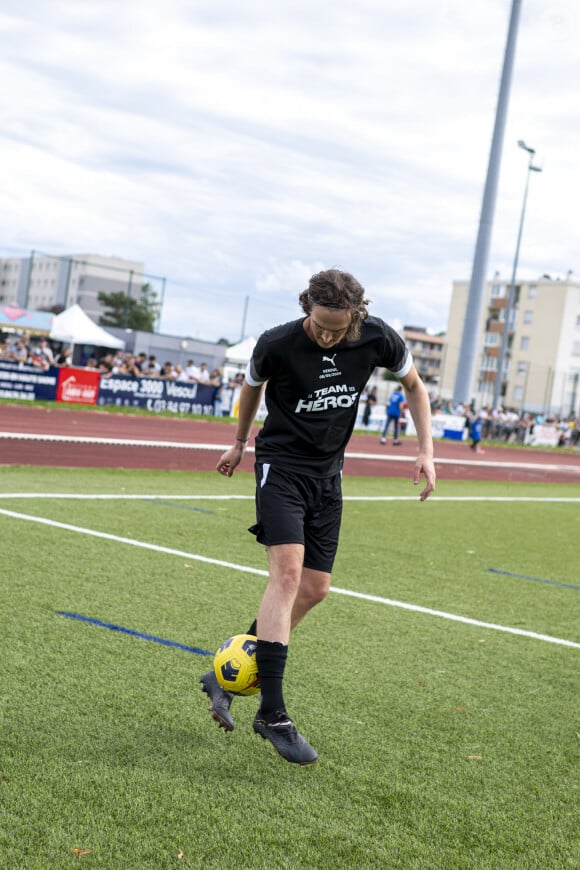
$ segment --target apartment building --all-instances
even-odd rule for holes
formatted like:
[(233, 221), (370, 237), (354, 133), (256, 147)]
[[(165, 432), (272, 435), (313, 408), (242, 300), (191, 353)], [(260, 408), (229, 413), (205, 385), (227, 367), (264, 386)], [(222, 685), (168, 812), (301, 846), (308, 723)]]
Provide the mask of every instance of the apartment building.
[(433, 387), (438, 392), (441, 373), (441, 369), (446, 338), (444, 334), (433, 335), (428, 333), (424, 327), (405, 325), (402, 332), (403, 337), (412, 354), (415, 365), (423, 381), (431, 392)]
[(98, 301), (98, 292), (122, 292), (137, 299), (144, 281), (144, 263), (113, 257), (108, 257), (92, 254), (74, 254), (58, 257), (39, 254), (33, 251), (28, 258), (0, 258), (0, 304), (14, 303), (24, 308), (35, 310), (61, 306), (65, 308), (78, 303), (92, 319), (98, 322), (103, 310)]
[[(510, 318), (506, 324), (510, 282), (500, 280), (499, 275), (487, 283), (478, 342), (474, 350), (476, 362), (472, 394), (478, 408), (493, 404), (496, 381), (500, 377), (498, 404), (521, 411), (578, 416), (580, 401), (580, 282), (572, 280), (571, 272), (563, 280), (544, 275), (534, 281), (517, 282)], [(447, 344), (442, 367), (441, 394), (443, 398), (452, 398), (455, 383), (469, 288), (468, 281), (456, 281), (453, 285), (447, 336)], [(508, 329), (506, 352), (502, 372), (498, 371), (503, 332)]]
[[(435, 335), (428, 333), (424, 327), (406, 325), (400, 332), (408, 346), (413, 356), (413, 361), (425, 384), (429, 393), (434, 397), (440, 395), (440, 376), (446, 338), (443, 334)], [(369, 390), (375, 389), (379, 406), (386, 405), (395, 385), (392, 380), (385, 380), (386, 370), (382, 368), (376, 368), (370, 377), (367, 386)]]

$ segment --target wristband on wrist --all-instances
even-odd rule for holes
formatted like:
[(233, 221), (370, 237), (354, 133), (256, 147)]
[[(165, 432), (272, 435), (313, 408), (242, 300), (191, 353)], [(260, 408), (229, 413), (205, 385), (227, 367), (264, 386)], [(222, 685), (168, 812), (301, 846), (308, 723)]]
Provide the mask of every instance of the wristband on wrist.
[(242, 438), (236, 437), (235, 441), (236, 440), (238, 442), (245, 443), (249, 441), (249, 438)]

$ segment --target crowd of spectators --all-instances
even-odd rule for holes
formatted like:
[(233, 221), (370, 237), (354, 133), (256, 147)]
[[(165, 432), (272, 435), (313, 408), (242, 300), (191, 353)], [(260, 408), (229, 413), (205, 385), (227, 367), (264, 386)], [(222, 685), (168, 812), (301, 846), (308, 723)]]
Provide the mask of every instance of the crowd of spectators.
[[(84, 367), (98, 370), (103, 378), (119, 375), (135, 377), (152, 377), (213, 386), (217, 388), (214, 406), (218, 415), (229, 415), (236, 391), (240, 389), (243, 378), (241, 372), (232, 378), (225, 378), (223, 370), (216, 368), (210, 371), (206, 362), (200, 362), (198, 366), (193, 359), (187, 360), (185, 366), (168, 361), (160, 365), (155, 355), (142, 352), (134, 354), (120, 350), (113, 352), (105, 352), (99, 357), (90, 357), (84, 361)], [(466, 429), (476, 420), (481, 421), (481, 440), (522, 444), (528, 443), (535, 426), (547, 424), (556, 427), (559, 434), (558, 446), (580, 446), (580, 418), (547, 416), (524, 412), (519, 414), (515, 409), (485, 407), (477, 412), (473, 407), (442, 400), (434, 396), (431, 402), (432, 412), (462, 416), (466, 417)], [(34, 336), (25, 332), (21, 334), (0, 334), (0, 359), (33, 366), (45, 371), (52, 366), (72, 366), (72, 350), (70, 346), (50, 342), (47, 338)]]
[[(111, 352), (104, 351), (98, 356), (91, 356), (81, 361), (81, 367), (97, 370), (103, 379), (118, 375), (139, 378), (146, 377), (159, 378), (182, 382), (195, 383), (215, 387), (214, 411), (217, 416), (228, 416), (234, 404), (235, 397), (243, 382), (243, 374), (239, 373), (233, 377), (226, 377), (222, 369), (216, 368), (210, 371), (206, 362), (200, 362), (198, 366), (193, 359), (188, 359), (184, 366), (170, 361), (159, 363), (155, 355), (142, 352), (135, 354), (120, 350)], [(72, 348), (56, 342), (51, 344), (47, 338), (21, 334), (0, 334), (0, 359), (47, 370), (52, 366), (72, 366)]]
[[(121, 350), (116, 352), (105, 352), (99, 356), (89, 357), (81, 363), (81, 367), (97, 369), (103, 378), (115, 375), (130, 375), (136, 377), (157, 377), (219, 386), (222, 382), (222, 370), (216, 369), (210, 372), (206, 362), (201, 362), (198, 368), (190, 358), (185, 367), (167, 360), (162, 366), (157, 360), (155, 355), (148, 355), (143, 352), (136, 355)], [(70, 346), (64, 346), (57, 343), (55, 348), (46, 337), (33, 337), (28, 333), (11, 335), (0, 334), (0, 359), (27, 365), (31, 365), (45, 370), (52, 366), (72, 366), (72, 350)]]
[(91, 356), (86, 362), (86, 367), (97, 369), (103, 378), (119, 375), (123, 376), (160, 378), (179, 382), (192, 383), (216, 387), (213, 403), (215, 416), (229, 416), (235, 400), (236, 391), (240, 389), (243, 382), (243, 373), (238, 373), (235, 377), (227, 378), (219, 367), (209, 371), (207, 363), (201, 361), (198, 366), (193, 359), (187, 360), (185, 366), (169, 361), (160, 364), (155, 355), (142, 352), (136, 355), (121, 351), (106, 353), (98, 359)]
[(499, 441), (520, 444), (531, 443), (535, 427), (546, 425), (555, 428), (558, 434), (557, 440), (558, 446), (578, 446), (580, 442), (580, 418), (572, 416), (559, 416), (519, 412), (512, 408), (493, 408), (488, 406), (476, 411), (473, 407), (434, 399), (432, 403), (432, 412), (457, 415), (466, 417), (466, 428), (468, 428), (476, 418), (481, 421), (481, 439), (487, 441)]
[(160, 364), (155, 355), (148, 355), (143, 352), (136, 355), (122, 351), (106, 353), (98, 358), (92, 357), (86, 361), (86, 367), (98, 369), (103, 377), (109, 377), (115, 375), (122, 375), (136, 377), (151, 377), (218, 386), (222, 384), (222, 373), (220, 369), (208, 370), (207, 363), (203, 362), (197, 367), (193, 360), (189, 360), (185, 366), (169, 361)]
[(136, 355), (119, 351), (113, 354), (108, 352), (98, 360), (92, 358), (87, 361), (87, 367), (98, 369), (104, 378), (119, 375), (135, 377), (152, 377), (216, 387), (214, 398), (214, 415), (219, 416), (229, 416), (234, 403), (236, 392), (240, 390), (243, 382), (243, 374), (239, 373), (232, 377), (226, 377), (222, 369), (216, 368), (210, 371), (206, 362), (201, 362), (198, 367), (193, 359), (189, 359), (185, 366), (168, 361), (160, 365), (155, 355), (140, 353)]
[(25, 332), (21, 334), (10, 335), (4, 334), (0, 335), (0, 359), (33, 366), (42, 370), (47, 370), (50, 366), (71, 364), (65, 362), (66, 356), (65, 349), (55, 351), (46, 337), (32, 337), (29, 333)]

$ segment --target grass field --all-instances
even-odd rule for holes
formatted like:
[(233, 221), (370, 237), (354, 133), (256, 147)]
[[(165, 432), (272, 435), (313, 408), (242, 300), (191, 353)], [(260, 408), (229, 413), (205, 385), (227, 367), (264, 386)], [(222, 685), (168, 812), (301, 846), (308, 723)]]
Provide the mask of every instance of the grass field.
[[(251, 730), (256, 698), (234, 701), (235, 731), (227, 736), (210, 718), (197, 682), (223, 638), (249, 628), (264, 586), (265, 554), (245, 530), (253, 521), (253, 479), (243, 473), (228, 481), (215, 474), (8, 468), (0, 474), (0, 534), (2, 539), (0, 833), (1, 870), (51, 870), (82, 865), (113, 870), (162, 870), (174, 867), (267, 870), (358, 868), (539, 868), (579, 868), (578, 719), (580, 486), (440, 483), (437, 496), (422, 505), (408, 480), (346, 479), (343, 534), (330, 597), (294, 632), (286, 674), (286, 702), (297, 725), (319, 752), (319, 763), (307, 769), (288, 765)], [(196, 649), (197, 653), (61, 615), (74, 614)]]

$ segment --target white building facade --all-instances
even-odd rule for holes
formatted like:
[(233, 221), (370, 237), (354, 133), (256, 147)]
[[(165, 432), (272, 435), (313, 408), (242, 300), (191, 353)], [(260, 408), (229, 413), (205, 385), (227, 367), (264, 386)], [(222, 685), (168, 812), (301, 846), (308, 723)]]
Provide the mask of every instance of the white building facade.
[[(500, 377), (498, 405), (522, 412), (553, 414), (559, 416), (578, 416), (580, 409), (580, 282), (573, 281), (570, 272), (565, 279), (553, 279), (545, 275), (535, 281), (518, 282), (510, 318), (506, 325), (509, 290), (509, 283), (497, 277), (486, 285), (485, 297), (477, 346), (474, 350), (476, 362), (472, 396), (478, 408), (492, 406), (497, 381)], [(447, 342), (442, 369), (441, 394), (444, 399), (452, 398), (455, 383), (469, 288), (468, 281), (456, 281), (453, 285), (447, 335)], [(504, 329), (508, 330), (507, 346), (502, 372), (498, 371)]]
[(74, 254), (58, 257), (42, 255), (32, 251), (28, 258), (0, 258), (0, 305), (13, 303), (30, 310), (45, 309), (60, 306), (67, 308), (74, 304), (79, 304), (90, 318), (98, 322), (103, 310), (98, 301), (98, 293), (122, 292), (130, 297), (139, 298), (144, 281), (144, 263), (113, 257), (108, 257), (92, 254)]

